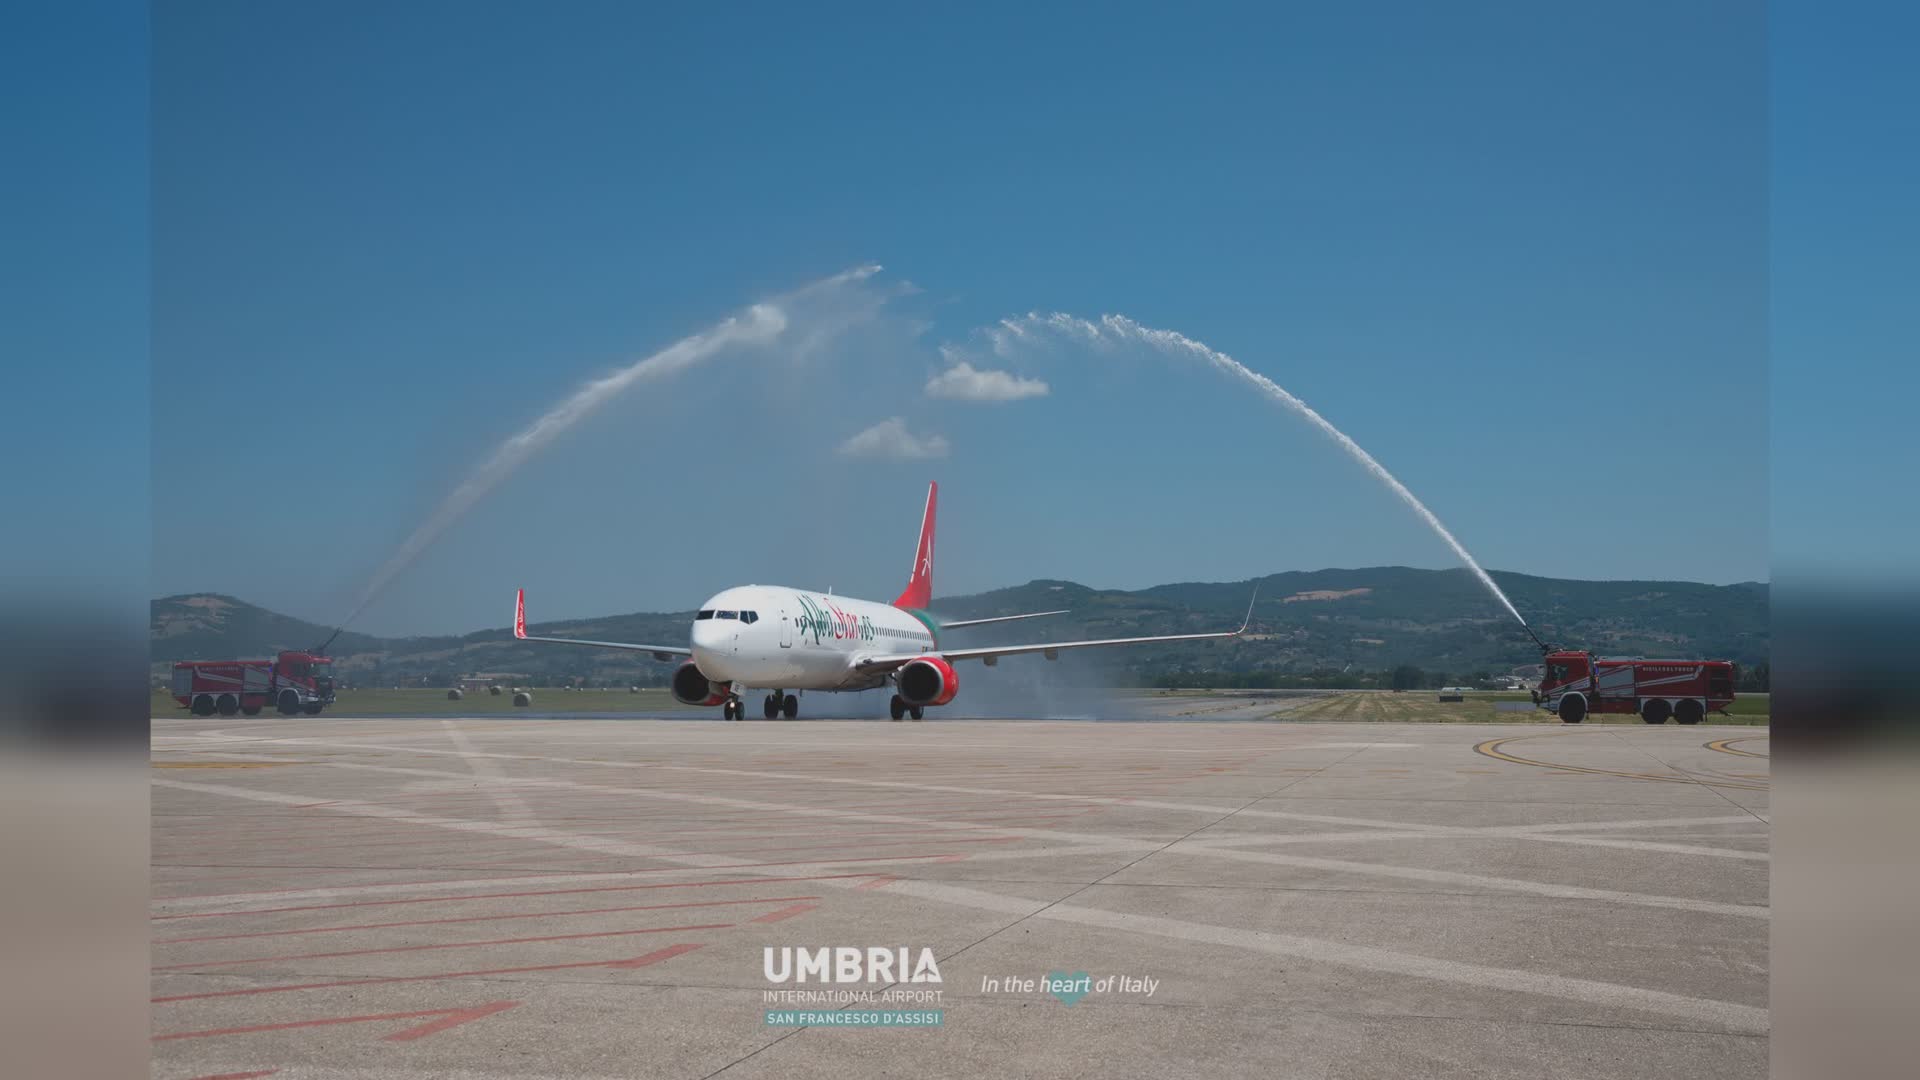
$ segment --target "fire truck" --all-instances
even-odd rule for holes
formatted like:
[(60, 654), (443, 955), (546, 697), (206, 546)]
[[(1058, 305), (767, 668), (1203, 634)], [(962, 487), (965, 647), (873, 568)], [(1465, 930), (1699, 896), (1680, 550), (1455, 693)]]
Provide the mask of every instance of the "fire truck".
[(1735, 697), (1736, 665), (1730, 661), (1594, 657), (1588, 652), (1543, 647), (1545, 673), (1533, 696), (1535, 704), (1557, 714), (1565, 723), (1581, 723), (1589, 713), (1637, 713), (1648, 724), (1663, 724), (1670, 718), (1681, 724), (1699, 724), (1709, 711), (1724, 711)]
[(335, 700), (331, 658), (315, 652), (281, 651), (274, 660), (184, 661), (173, 665), (172, 694), (178, 704), (196, 715), (257, 715), (270, 703), (284, 715), (316, 715)]

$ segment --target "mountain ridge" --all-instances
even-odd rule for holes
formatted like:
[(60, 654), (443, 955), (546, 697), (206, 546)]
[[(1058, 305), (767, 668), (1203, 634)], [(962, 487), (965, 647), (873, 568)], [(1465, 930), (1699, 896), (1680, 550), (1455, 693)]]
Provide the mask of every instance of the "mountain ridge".
[[(974, 618), (1066, 607), (1066, 616), (953, 633), (978, 644), (1205, 631), (1238, 625), (1256, 583), (1260, 589), (1251, 633), (1236, 640), (1129, 647), (1068, 656), (1075, 666), (1136, 682), (1182, 672), (1385, 670), (1405, 663), (1443, 672), (1506, 671), (1537, 661), (1539, 653), (1525, 633), (1467, 571), (1390, 566), (1281, 572), (1235, 582), (1177, 582), (1133, 590), (1099, 589), (1063, 579), (1041, 579), (966, 596), (936, 598), (931, 609), (948, 618)], [(1542, 639), (1601, 652), (1727, 658), (1748, 666), (1768, 660), (1770, 585), (1758, 581), (1719, 585), (1667, 580), (1587, 581), (1494, 571), (1490, 574), (1534, 625)], [(508, 626), (460, 634), (385, 638), (353, 631), (341, 631), (330, 649), (343, 676), (371, 683), (445, 683), (474, 671), (511, 672), (533, 681), (574, 679), (597, 683), (659, 682), (672, 666), (618, 652), (516, 643)], [(150, 640), (156, 672), (177, 659), (231, 659), (316, 646), (333, 634), (332, 629), (260, 607), (226, 594), (207, 592), (160, 597), (150, 603)], [(531, 629), (537, 634), (664, 643), (683, 641), (692, 612), (614, 614), (549, 621)]]

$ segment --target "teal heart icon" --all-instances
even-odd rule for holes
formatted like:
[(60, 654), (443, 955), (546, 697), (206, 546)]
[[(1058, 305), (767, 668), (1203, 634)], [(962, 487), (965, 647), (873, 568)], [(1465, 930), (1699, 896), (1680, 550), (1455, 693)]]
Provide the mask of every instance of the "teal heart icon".
[(1091, 991), (1091, 979), (1089, 974), (1084, 971), (1068, 974), (1049, 971), (1043, 981), (1046, 990), (1065, 1004), (1071, 1006)]

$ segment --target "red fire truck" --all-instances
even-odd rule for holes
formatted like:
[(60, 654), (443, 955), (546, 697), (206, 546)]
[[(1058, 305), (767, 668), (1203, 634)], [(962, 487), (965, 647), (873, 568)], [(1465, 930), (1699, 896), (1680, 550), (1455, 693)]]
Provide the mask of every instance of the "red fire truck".
[(1729, 661), (1714, 661), (1595, 657), (1584, 651), (1544, 649), (1544, 676), (1533, 697), (1536, 704), (1557, 714), (1566, 723), (1581, 723), (1590, 712), (1639, 714), (1647, 724), (1664, 724), (1670, 717), (1681, 724), (1699, 724), (1710, 710), (1724, 710), (1735, 698), (1736, 665)]
[(317, 715), (336, 699), (330, 657), (301, 651), (281, 651), (275, 660), (185, 661), (174, 664), (171, 692), (179, 705), (197, 715), (256, 715), (268, 704), (274, 704), (283, 715)]

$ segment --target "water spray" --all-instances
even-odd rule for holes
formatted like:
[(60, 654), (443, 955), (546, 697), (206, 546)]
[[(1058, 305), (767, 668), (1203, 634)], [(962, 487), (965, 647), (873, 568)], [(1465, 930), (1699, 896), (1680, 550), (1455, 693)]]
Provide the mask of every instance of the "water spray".
[[(620, 393), (638, 383), (676, 374), (735, 347), (767, 346), (780, 340), (797, 318), (828, 295), (880, 272), (878, 264), (854, 268), (745, 310), (608, 375), (590, 381), (498, 447), (453, 490), (374, 575), (340, 625), (341, 630), (354, 621), (391, 581), (469, 510), (534, 455)], [(867, 302), (811, 328), (799, 345), (804, 351), (870, 313), (880, 300), (870, 297)]]
[(1540, 641), (1510, 600), (1462, 544), (1410, 490), (1369, 453), (1310, 406), (1278, 384), (1223, 353), (1177, 332), (1146, 327), (1123, 315), (1104, 315), (1096, 322), (1061, 313), (1033, 314), (1004, 320), (984, 332), (997, 354), (1007, 355), (1036, 333), (1047, 332), (1081, 343), (1098, 347), (1124, 342), (1140, 343), (1166, 355), (1199, 357), (1218, 369), (1249, 383), (1320, 430), (1411, 508), (1451, 549), (1460, 560), (1539, 645)]

